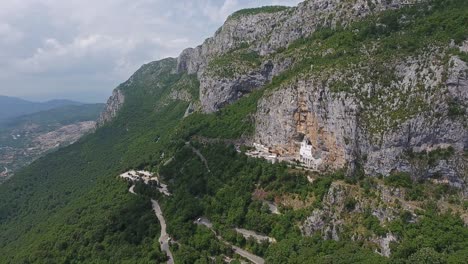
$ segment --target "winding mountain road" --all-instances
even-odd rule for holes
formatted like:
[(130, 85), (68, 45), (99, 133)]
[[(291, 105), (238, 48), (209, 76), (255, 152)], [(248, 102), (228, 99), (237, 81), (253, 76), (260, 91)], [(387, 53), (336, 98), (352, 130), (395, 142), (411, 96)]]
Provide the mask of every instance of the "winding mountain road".
[(151, 199), (152, 205), (156, 215), (160, 223), (161, 227), (161, 231), (160, 235), (159, 240), (158, 240), (161, 246), (161, 251), (166, 253), (169, 259), (168, 258), (167, 264), (172, 264), (174, 263), (174, 259), (171, 251), (170, 250), (170, 246), (169, 244), (170, 238), (166, 230), (166, 222), (164, 218), (163, 214), (158, 202), (155, 200)]
[[(171, 251), (170, 250), (170, 238), (166, 231), (167, 227), (166, 222), (159, 204), (156, 200), (151, 199), (152, 207), (161, 226), (160, 236), (158, 240), (161, 248), (161, 251), (165, 253), (168, 258), (167, 264), (174, 264), (174, 259)], [(132, 176), (127, 173), (122, 175), (119, 177), (130, 179), (132, 182), (138, 179)], [(137, 194), (134, 190), (136, 185), (133, 183), (128, 191), (132, 194), (137, 195)], [(168, 191), (166, 185), (164, 194), (170, 195)], [(149, 180), (144, 183), (148, 184)]]
[(256, 264), (264, 264), (265, 262), (266, 261), (262, 258), (240, 248), (229, 243), (225, 241), (223, 241), (227, 244), (231, 246), (235, 253), (247, 259)]
[(257, 232), (245, 229), (239, 228), (235, 228), (235, 231), (240, 234), (241, 234), (247, 239), (249, 239), (251, 237), (255, 239), (256, 241), (260, 243), (264, 241), (268, 241), (270, 243), (275, 243), (277, 242), (275, 238), (274, 238), (259, 234)]
[(217, 235), (216, 231), (212, 228), (212, 223), (206, 218), (203, 217), (198, 221), (193, 222), (198, 225), (202, 225), (206, 227), (212, 231), (215, 235), (218, 240), (231, 247), (235, 253), (243, 257), (256, 264), (264, 264), (265, 260), (264, 259), (245, 250), (232, 244), (225, 240), (221, 236)]

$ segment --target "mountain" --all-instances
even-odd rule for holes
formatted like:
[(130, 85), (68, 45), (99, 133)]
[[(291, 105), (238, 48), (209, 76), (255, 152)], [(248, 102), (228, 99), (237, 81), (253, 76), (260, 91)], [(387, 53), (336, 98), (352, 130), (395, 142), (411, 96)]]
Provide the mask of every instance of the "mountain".
[(86, 104), (82, 105), (69, 105), (18, 117), (9, 119), (0, 124), (0, 167), (2, 170), (0, 182), (11, 176), (18, 170), (44, 154), (60, 146), (65, 146), (78, 140), (82, 135), (92, 131), (95, 127), (97, 118), (105, 106), (102, 104)]
[(239, 11), (230, 16), (222, 27), (199, 47), (187, 49), (180, 56), (146, 64), (115, 89), (99, 119), (98, 129), (75, 143), (40, 158), (0, 186), (0, 252), (3, 263), (219, 263), (230, 260), (275, 263), (464, 263), (468, 257), (467, 159), (468, 29), (468, 5), (462, 0), (407, 1), (308, 0), (295, 7), (266, 7)]
[(41, 103), (28, 101), (18, 98), (4, 96), (0, 96), (0, 122), (1, 122), (7, 119), (36, 112), (43, 111), (63, 106), (70, 105), (79, 105), (83, 103), (80, 103), (68, 100), (53, 100)]

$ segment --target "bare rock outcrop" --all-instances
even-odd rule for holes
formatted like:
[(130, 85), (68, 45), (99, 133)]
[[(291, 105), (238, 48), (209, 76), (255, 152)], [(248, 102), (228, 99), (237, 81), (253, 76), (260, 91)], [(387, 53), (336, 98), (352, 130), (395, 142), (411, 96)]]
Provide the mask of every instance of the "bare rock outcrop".
[[(402, 58), (385, 66), (390, 76), (394, 76), (391, 82), (384, 84), (372, 77), (372, 65), (364, 67), (359, 66), (328, 72), (314, 72), (301, 76), (263, 97), (258, 104), (256, 119), (254, 141), (266, 146), (280, 154), (299, 158), (300, 143), (307, 137), (323, 161), (319, 168), (321, 171), (348, 168), (351, 173), (358, 162), (362, 165), (367, 175), (388, 175), (396, 171), (407, 172), (419, 178), (426, 178), (441, 175), (452, 185), (460, 188), (465, 186), (468, 178), (465, 153), (468, 146), (467, 120), (462, 113), (467, 113), (467, 63), (452, 55), (449, 60), (439, 59), (448, 56), (443, 50), (435, 49), (415, 57)], [(428, 156), (439, 158), (428, 161)], [(337, 83), (344, 87), (336, 89)]]
[(112, 95), (108, 100), (105, 108), (103, 112), (102, 112), (98, 121), (98, 126), (101, 126), (115, 118), (122, 105), (123, 105), (125, 101), (125, 97), (123, 93), (120, 89), (119, 90), (118, 88), (113, 91)]
[(355, 21), (384, 10), (401, 8), (403, 4), (416, 2), (416, 0), (395, 0), (391, 1), (381, 0), (370, 1), (364, 0), (343, 1), (335, 0), (309, 0), (303, 2), (296, 7), (272, 12), (259, 12), (255, 14), (241, 15), (232, 15), (213, 37), (209, 38), (200, 46), (184, 50), (178, 58), (177, 71), (197, 75), (200, 80), (200, 97), (203, 112), (213, 112), (218, 110), (222, 107), (235, 101), (239, 98), (255, 89), (259, 88), (290, 66), (291, 62), (274, 61), (267, 63), (263, 63), (261, 67), (254, 68), (241, 75), (218, 78), (222, 76), (213, 77), (206, 73), (207, 68), (214, 58), (248, 46), (248, 51), (261, 55), (265, 62), (269, 55), (301, 38), (308, 37), (320, 27), (328, 27), (345, 26)]

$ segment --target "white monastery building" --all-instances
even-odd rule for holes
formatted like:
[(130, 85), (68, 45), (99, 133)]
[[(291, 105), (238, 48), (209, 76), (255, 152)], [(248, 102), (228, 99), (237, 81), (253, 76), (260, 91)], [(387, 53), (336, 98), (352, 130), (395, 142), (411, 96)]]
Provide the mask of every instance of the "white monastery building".
[(305, 140), (301, 143), (300, 154), (300, 162), (304, 164), (307, 167), (312, 169), (317, 170), (319, 165), (322, 163), (322, 159), (319, 157), (320, 158), (315, 158), (313, 154), (313, 146), (308, 139), (303, 139)]

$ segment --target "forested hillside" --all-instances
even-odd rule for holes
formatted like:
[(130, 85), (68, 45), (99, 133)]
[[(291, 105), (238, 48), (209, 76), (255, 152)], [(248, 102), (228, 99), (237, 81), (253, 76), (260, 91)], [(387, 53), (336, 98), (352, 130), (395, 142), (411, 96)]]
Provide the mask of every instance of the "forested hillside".
[[(240, 11), (231, 16), (223, 27), (201, 47), (186, 51), (177, 59), (170, 58), (144, 65), (115, 91), (102, 115), (100, 127), (74, 144), (40, 158), (0, 187), (0, 263), (164, 263), (167, 259), (158, 241), (161, 226), (153, 212), (150, 198), (159, 201), (167, 223), (175, 263), (239, 263), (245, 260), (234, 247), (242, 248), (268, 263), (465, 263), (468, 258), (467, 143), (466, 102), (467, 86), (468, 5), (462, 0), (438, 0), (408, 5), (395, 1), (331, 1), (323, 8), (324, 1), (309, 0), (295, 8), (274, 7)], [(137, 182), (133, 190), (119, 175), (133, 169), (154, 172), (168, 187), (171, 195), (165, 196), (149, 183)], [(322, 155), (323, 165), (313, 169), (304, 165), (298, 158), (299, 144), (307, 137)], [(240, 22), (255, 27), (257, 21), (278, 22), (269, 35), (251, 37), (257, 32), (249, 31), (245, 39), (227, 32)], [(275, 36), (284, 36), (281, 27), (294, 25), (298, 21), (304, 24), (303, 36), (288, 35), (290, 43), (278, 40)], [(216, 41), (225, 37), (233, 37), (235, 46), (219, 48)], [(263, 149), (276, 160), (274, 164), (256, 156)], [(263, 241), (245, 237), (243, 229), (269, 239)], [(399, 130), (411, 130), (411, 125), (437, 131), (433, 133), (421, 128), (403, 135)], [(350, 18), (346, 4), (362, 11)], [(324, 21), (317, 22), (311, 11), (323, 15)], [(340, 18), (328, 13), (334, 12), (349, 20), (336, 23)], [(221, 39), (222, 46), (232, 40)], [(403, 76), (409, 69), (416, 73)], [(269, 145), (260, 148), (257, 142)]]

